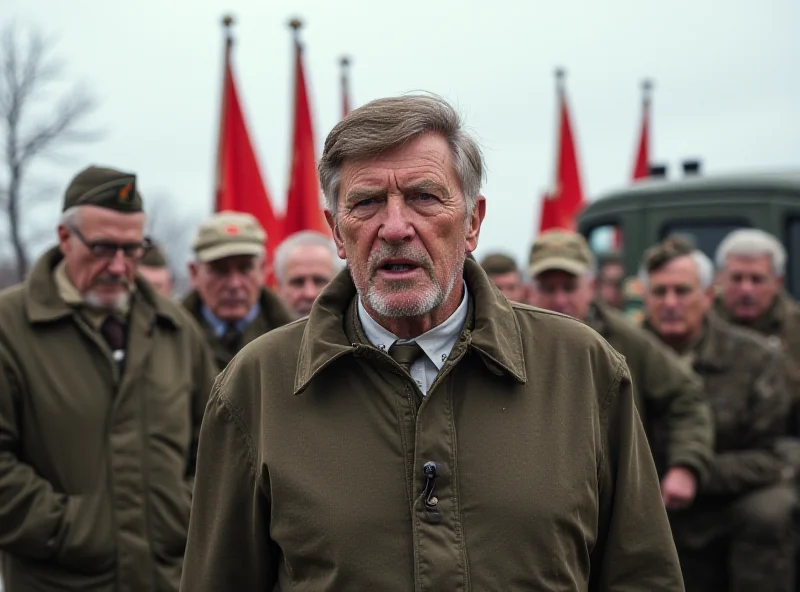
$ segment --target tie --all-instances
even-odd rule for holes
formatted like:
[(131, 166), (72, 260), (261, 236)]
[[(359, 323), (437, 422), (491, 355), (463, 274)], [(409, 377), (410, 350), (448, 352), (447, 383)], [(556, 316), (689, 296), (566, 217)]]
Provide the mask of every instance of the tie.
[(396, 344), (390, 347), (388, 353), (405, 371), (410, 373), (410, 367), (420, 356), (424, 354), (423, 349), (415, 342), (405, 344)]
[(232, 353), (238, 352), (241, 334), (234, 324), (228, 324), (220, 340), (225, 349)]
[(101, 327), (100, 331), (113, 352), (124, 350), (126, 343), (126, 324), (113, 315), (108, 315)]

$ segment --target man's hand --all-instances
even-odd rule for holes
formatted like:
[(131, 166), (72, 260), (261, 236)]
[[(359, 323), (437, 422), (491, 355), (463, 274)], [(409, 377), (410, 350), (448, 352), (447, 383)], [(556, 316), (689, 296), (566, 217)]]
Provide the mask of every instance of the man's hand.
[(662, 499), (667, 510), (679, 510), (688, 507), (693, 501), (696, 494), (697, 484), (697, 480), (693, 472), (683, 467), (673, 467), (667, 473), (662, 480), (661, 485)]

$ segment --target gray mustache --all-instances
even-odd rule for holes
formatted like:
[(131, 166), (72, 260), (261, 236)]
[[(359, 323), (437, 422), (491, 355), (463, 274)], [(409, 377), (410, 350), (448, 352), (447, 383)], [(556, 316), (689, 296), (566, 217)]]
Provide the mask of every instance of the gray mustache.
[(432, 268), (432, 263), (427, 253), (419, 249), (400, 246), (383, 245), (369, 257), (369, 266), (372, 271), (377, 270), (381, 261), (388, 258), (403, 258), (411, 261), (428, 271)]

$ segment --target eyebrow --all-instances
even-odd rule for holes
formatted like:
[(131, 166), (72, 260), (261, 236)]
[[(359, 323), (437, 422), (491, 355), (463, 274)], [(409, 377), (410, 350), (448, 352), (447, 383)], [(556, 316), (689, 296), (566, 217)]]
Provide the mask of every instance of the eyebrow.
[(443, 185), (437, 182), (428, 180), (421, 180), (400, 188), (403, 193), (421, 193), (431, 191), (435, 191), (443, 195), (449, 195), (448, 189)]

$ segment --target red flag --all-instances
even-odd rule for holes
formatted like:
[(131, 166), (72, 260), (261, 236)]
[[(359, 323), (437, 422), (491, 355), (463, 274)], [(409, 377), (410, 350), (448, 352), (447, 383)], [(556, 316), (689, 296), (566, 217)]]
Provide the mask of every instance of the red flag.
[[(268, 261), (282, 234), (279, 220), (274, 214), (252, 145), (237, 92), (231, 61), (232, 37), (228, 34), (226, 41), (221, 117), (217, 162), (215, 211), (232, 210), (251, 214), (257, 218), (267, 233), (267, 243)], [(226, 27), (230, 26), (231, 20), (225, 19)]]
[(302, 47), (296, 39), (295, 44), (295, 56), (296, 72), (295, 77), (293, 149), (289, 188), (283, 226), (284, 237), (303, 230), (315, 230), (326, 234), (330, 233), (322, 212), (314, 149), (312, 122), (302, 61)]
[(576, 229), (576, 218), (585, 204), (582, 189), (576, 147), (569, 115), (565, 90), (563, 84), (563, 71), (559, 70), (557, 74), (557, 86), (559, 105), (559, 119), (557, 156), (555, 186), (554, 190), (542, 199), (540, 222), (540, 233), (550, 228), (559, 228), (572, 230)]
[(341, 66), (341, 81), (342, 103), (342, 118), (346, 117), (351, 109), (349, 85), (349, 66), (350, 62), (347, 57), (342, 57), (340, 62)]
[(641, 132), (632, 175), (633, 180), (649, 177), (649, 169), (650, 157), (649, 153), (650, 103), (650, 91), (652, 87), (650, 81), (645, 81), (643, 85), (642, 116)]

